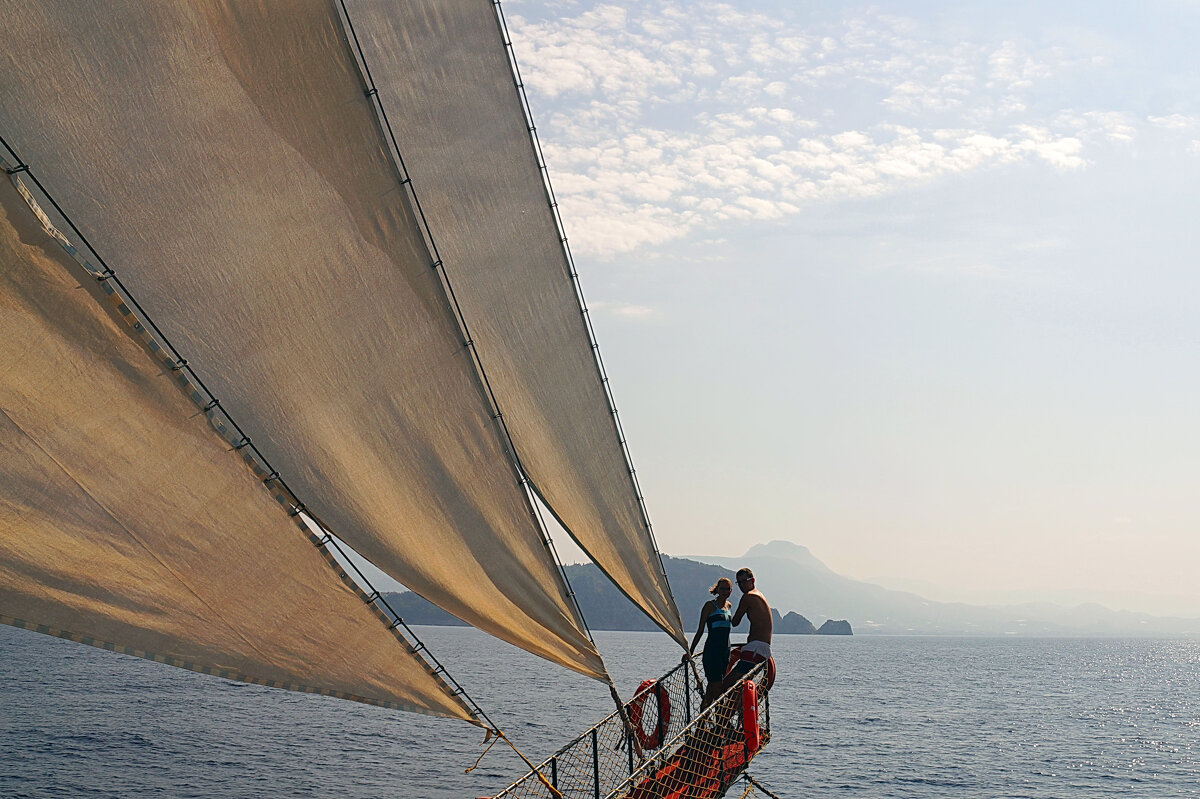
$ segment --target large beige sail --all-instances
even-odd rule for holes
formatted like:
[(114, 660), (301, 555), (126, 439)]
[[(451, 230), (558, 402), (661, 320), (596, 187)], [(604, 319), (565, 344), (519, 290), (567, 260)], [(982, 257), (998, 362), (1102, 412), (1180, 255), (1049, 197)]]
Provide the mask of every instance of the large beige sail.
[(491, 0), (351, 0), (346, 6), (441, 257), (522, 464), (540, 496), (581, 547), (650, 618), (686, 646), (685, 637), (619, 439), (542, 178)]
[(0, 620), (212, 674), (468, 720), (470, 712), (338, 573), (177, 386), (172, 372), (154, 361), (98, 296), (98, 285), (43, 229), (8, 179), (0, 182)]
[(469, 623), (535, 654), (599, 679), (605, 676), (602, 662), (579, 622), (555, 562), (545, 548), (477, 374), (388, 154), (331, 2), (207, 2), (114, 0), (102, 3), (19, 3), (7, 13), (22, 24), (0, 28), (6, 75), (0, 83), (0, 131), (48, 187), (154, 320), (316, 517), (365, 557), (409, 587)]

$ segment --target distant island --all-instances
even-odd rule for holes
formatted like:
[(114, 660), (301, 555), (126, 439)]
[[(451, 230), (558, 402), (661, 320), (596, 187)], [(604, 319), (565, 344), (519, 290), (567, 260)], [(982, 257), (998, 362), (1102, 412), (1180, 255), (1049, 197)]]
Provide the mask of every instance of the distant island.
[[(577, 564), (564, 567), (589, 627), (598, 630), (652, 631), (659, 629), (610, 582), (594, 564)], [(698, 626), (700, 609), (711, 596), (707, 590), (721, 577), (733, 578), (735, 570), (718, 565), (663, 556), (667, 575), (681, 612), (685, 631), (690, 635)], [(413, 593), (405, 591), (384, 594), (388, 603), (407, 623), (421, 625), (466, 626), (465, 623)], [(777, 607), (772, 607), (775, 634), (820, 635), (852, 635), (849, 621), (828, 619), (818, 628), (806, 617), (794, 611), (781, 614)], [(764, 586), (764, 592), (770, 600), (771, 595)]]

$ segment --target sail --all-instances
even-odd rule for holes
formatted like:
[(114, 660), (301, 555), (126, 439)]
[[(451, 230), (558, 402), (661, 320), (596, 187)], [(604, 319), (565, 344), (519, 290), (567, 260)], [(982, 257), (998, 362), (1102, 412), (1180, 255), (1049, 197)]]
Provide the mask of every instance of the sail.
[(0, 196), (0, 621), (227, 677), (474, 721), (469, 711), (339, 574), (183, 393), (169, 371), (154, 361), (98, 296), (99, 286), (43, 228), (10, 181), (2, 180)]
[(18, 3), (0, 34), (6, 64), (0, 91), (0, 130), (165, 334), (317, 519), (375, 565), (454, 615), (512, 644), (595, 678), (606, 676), (541, 535), (409, 203), (391, 161), (334, 8), (330, 2), (188, 2), (184, 0), (115, 1), (102, 3)]
[(686, 639), (626, 460), (567, 261), (491, 0), (351, 0), (346, 6), (431, 231), (523, 467), (543, 501), (589, 556), (651, 619), (685, 646)]

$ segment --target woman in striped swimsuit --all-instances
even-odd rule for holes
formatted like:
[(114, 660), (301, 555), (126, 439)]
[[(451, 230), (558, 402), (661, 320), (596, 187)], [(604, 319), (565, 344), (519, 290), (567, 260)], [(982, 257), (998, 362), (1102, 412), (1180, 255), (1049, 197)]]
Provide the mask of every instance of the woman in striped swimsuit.
[(733, 585), (729, 578), (721, 577), (709, 591), (715, 598), (705, 603), (700, 614), (700, 622), (696, 633), (690, 646), (688, 656), (692, 655), (707, 626), (707, 634), (702, 657), (707, 687), (702, 707), (706, 707), (716, 698), (715, 689), (722, 681), (728, 668), (729, 652), (729, 640), (731, 629), (731, 607), (729, 600)]

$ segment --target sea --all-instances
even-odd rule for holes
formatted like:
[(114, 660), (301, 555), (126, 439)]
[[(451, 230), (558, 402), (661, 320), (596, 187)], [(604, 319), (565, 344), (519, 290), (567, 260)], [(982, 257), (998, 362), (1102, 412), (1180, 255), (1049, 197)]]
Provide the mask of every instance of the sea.
[[(770, 695), (772, 741), (751, 765), (750, 774), (779, 799), (823, 797), (1087, 798), (1112, 796), (1160, 798), (1200, 796), (1200, 640), (901, 637), (861, 636), (778, 636), (774, 645), (779, 675)], [(526, 770), (503, 744), (486, 749), (482, 732), (469, 725), (205, 676), (0, 625), (0, 798), (39, 799), (54, 797), (287, 798), (482, 797), (497, 793)], [(416, 632), (514, 743), (532, 759), (541, 760), (610, 711), (607, 687), (529, 656), (470, 628), (417, 627)], [(662, 634), (600, 631), (594, 634), (615, 681), (628, 695), (643, 678), (658, 676), (679, 662), (679, 649)]]

